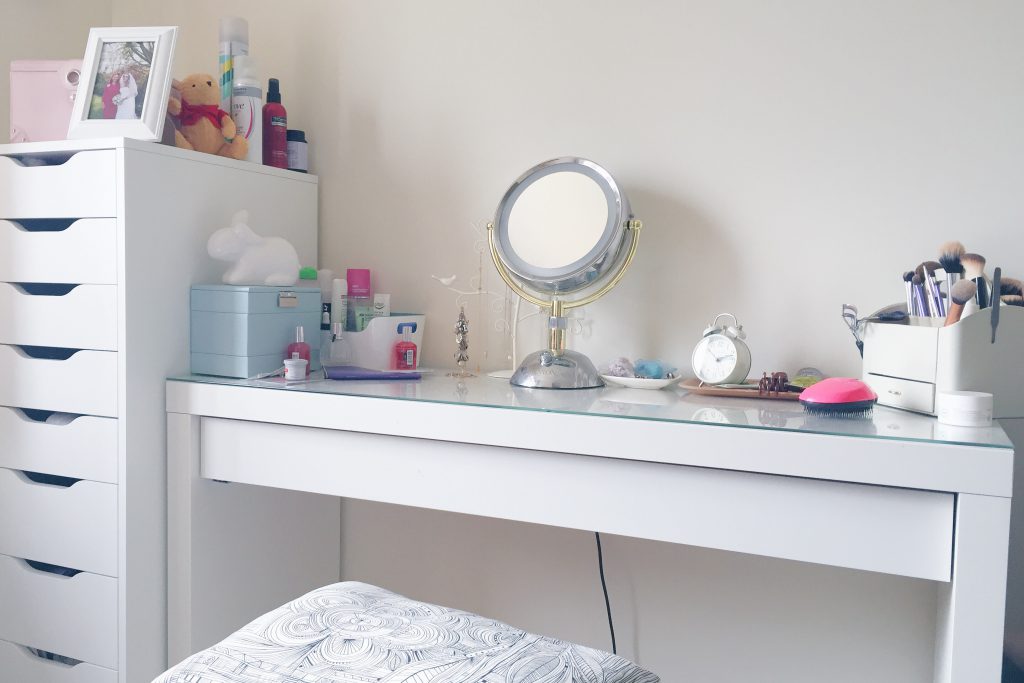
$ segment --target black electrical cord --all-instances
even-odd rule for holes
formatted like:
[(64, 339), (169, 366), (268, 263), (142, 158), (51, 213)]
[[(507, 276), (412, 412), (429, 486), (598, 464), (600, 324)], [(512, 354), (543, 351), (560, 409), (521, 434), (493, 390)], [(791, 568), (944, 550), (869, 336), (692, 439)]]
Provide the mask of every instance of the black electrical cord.
[(610, 634), (612, 654), (617, 654), (617, 648), (614, 627), (607, 585), (605, 576), (602, 545), (601, 542), (601, 537), (599, 532), (595, 532), (595, 536), (598, 556), (599, 571), (601, 583), (606, 609)]

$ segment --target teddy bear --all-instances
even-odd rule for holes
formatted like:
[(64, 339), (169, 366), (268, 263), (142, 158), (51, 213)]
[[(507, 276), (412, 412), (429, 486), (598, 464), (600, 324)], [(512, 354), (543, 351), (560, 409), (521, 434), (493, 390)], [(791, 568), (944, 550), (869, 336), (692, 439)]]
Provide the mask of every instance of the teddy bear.
[(236, 159), (244, 159), (248, 151), (248, 141), (242, 136), (237, 134), (236, 126), (230, 115), (219, 108), (220, 94), (218, 82), (209, 74), (193, 74), (180, 81), (174, 80), (173, 86), (180, 94), (180, 99), (172, 97), (168, 102), (168, 112), (180, 125), (175, 131), (175, 145), (180, 148), (189, 149)]

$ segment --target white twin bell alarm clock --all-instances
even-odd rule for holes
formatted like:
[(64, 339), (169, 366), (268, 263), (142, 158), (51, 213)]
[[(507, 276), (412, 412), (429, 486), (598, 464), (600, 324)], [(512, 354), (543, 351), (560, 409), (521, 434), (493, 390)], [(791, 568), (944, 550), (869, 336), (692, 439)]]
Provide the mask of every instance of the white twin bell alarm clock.
[[(717, 385), (743, 383), (748, 379), (751, 366), (751, 354), (744, 341), (746, 334), (734, 315), (727, 313), (722, 313), (717, 316), (709, 327), (703, 332), (703, 337), (694, 349), (692, 356), (692, 368), (697, 378), (704, 384)], [(724, 317), (733, 319), (733, 325), (719, 325), (718, 321)]]

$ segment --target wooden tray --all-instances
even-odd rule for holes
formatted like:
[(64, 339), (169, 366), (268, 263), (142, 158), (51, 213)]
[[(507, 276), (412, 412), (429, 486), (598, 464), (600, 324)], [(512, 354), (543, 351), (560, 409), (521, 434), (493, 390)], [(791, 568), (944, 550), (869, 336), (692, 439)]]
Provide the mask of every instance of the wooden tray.
[[(695, 378), (690, 378), (685, 380), (678, 386), (690, 392), (698, 395), (720, 397), (795, 401), (800, 397), (800, 392), (758, 393), (756, 382), (753, 383), (754, 389), (738, 389), (722, 388), (712, 385), (701, 385), (699, 380)], [(749, 377), (746, 383), (751, 383)]]

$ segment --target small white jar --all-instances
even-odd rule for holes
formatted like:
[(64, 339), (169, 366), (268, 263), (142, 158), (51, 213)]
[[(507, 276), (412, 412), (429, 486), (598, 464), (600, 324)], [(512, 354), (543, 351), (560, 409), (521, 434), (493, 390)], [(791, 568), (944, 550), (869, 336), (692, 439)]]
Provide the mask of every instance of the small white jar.
[(284, 359), (285, 373), (285, 379), (289, 381), (302, 380), (306, 380), (306, 372), (307, 360), (300, 358)]
[(942, 424), (965, 427), (990, 427), (992, 423), (993, 409), (993, 394), (984, 392), (964, 391), (949, 391), (938, 393), (938, 421)]

